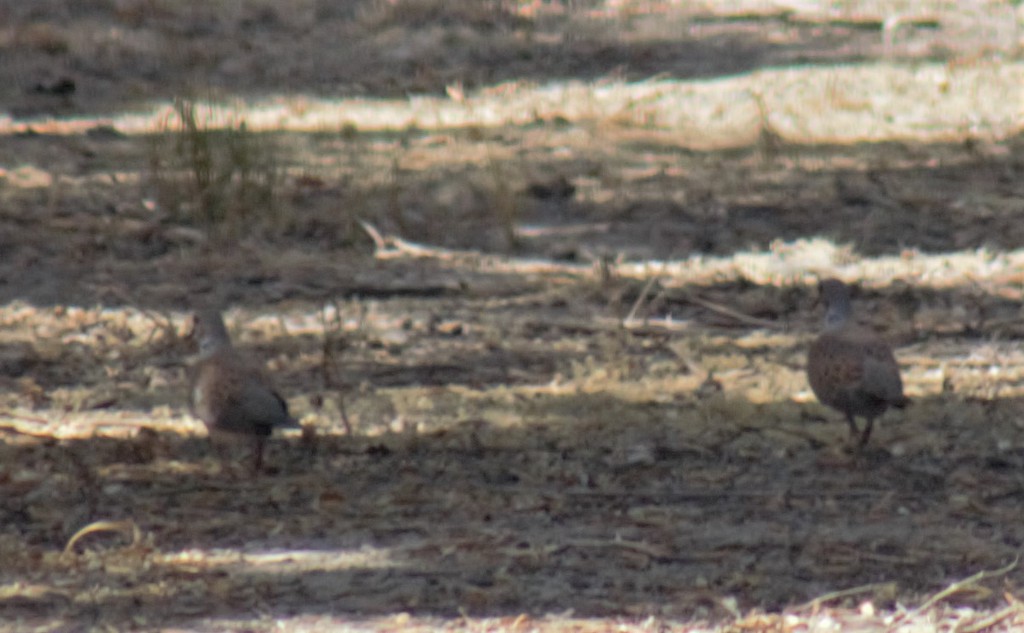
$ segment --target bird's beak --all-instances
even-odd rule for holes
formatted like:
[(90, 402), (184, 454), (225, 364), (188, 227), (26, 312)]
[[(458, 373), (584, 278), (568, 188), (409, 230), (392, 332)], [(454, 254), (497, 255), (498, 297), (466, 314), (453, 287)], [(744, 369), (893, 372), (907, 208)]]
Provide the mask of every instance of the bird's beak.
[(824, 305), (823, 297), (822, 284), (823, 279), (819, 278), (815, 287), (816, 293), (812, 304), (812, 308), (816, 309)]
[(196, 317), (194, 315), (189, 317), (186, 323), (186, 329), (182, 337), (185, 342), (192, 344), (198, 340), (198, 325)]

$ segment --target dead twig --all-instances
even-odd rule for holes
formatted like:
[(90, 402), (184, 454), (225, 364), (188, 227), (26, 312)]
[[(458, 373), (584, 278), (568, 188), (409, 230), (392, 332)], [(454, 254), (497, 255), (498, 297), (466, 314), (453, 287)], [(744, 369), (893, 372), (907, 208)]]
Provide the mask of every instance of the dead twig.
[(1013, 615), (1021, 612), (1021, 605), (1018, 603), (1011, 603), (1011, 604), (988, 616), (968, 626), (958, 629), (958, 633), (978, 633), (994, 626)]
[(375, 249), (379, 251), (387, 250), (388, 246), (388, 242), (376, 227), (363, 220), (358, 220), (359, 224), (375, 244)]
[(888, 595), (895, 595), (897, 586), (895, 582), (884, 582), (882, 583), (873, 583), (835, 591), (826, 593), (800, 605), (787, 609), (787, 611), (796, 612), (809, 610), (813, 613), (817, 612), (823, 604), (843, 598), (869, 593), (884, 593)]
[(338, 362), (335, 352), (338, 342), (344, 340), (341, 334), (343, 330), (340, 306), (334, 301), (334, 322), (330, 323), (327, 314), (327, 308), (325, 304), (320, 312), (321, 323), (323, 335), (321, 370), (321, 376), (325, 391), (333, 389), (337, 394), (340, 417), (347, 434), (350, 436), (354, 433), (344, 404), (344, 390), (339, 377)]
[(132, 540), (130, 547), (133, 547), (141, 542), (142, 537), (141, 532), (135, 522), (129, 519), (122, 521), (98, 521), (90, 524), (77, 531), (69, 540), (64, 549), (62, 554), (67, 554), (73, 550), (75, 544), (87, 535), (98, 532), (119, 532), (131, 536)]
[(570, 539), (560, 549), (572, 548), (587, 549), (621, 549), (645, 555), (653, 559), (669, 559), (673, 553), (666, 548), (644, 542), (614, 539)]
[(968, 589), (973, 588), (981, 581), (1004, 576), (1017, 567), (1019, 560), (1019, 556), (1009, 564), (993, 571), (983, 570), (965, 579), (954, 582), (932, 596), (918, 607), (907, 612), (896, 618), (889, 630), (894, 631), (902, 621), (918, 616), (926, 612), (940, 602), (956, 594)]
[[(16, 412), (9, 410), (2, 410), (0, 413), (0, 417), (6, 417), (15, 420), (19, 420), (29, 422), (46, 426), (51, 424), (52, 422), (45, 418), (16, 413)], [(17, 429), (11, 425), (2, 425), (6, 427)]]
[[(818, 489), (791, 489), (782, 488), (774, 490), (770, 489), (760, 490), (728, 490), (724, 489), (702, 490), (684, 490), (666, 493), (648, 493), (636, 490), (612, 490), (599, 492), (588, 490), (568, 490), (563, 493), (565, 497), (575, 499), (616, 499), (628, 494), (639, 503), (658, 505), (665, 505), (719, 501), (724, 498), (733, 499), (773, 499), (783, 497), (805, 499), (821, 498), (824, 494)], [(831, 499), (856, 499), (876, 497), (880, 494), (878, 489), (848, 489), (841, 492), (830, 492), (826, 495)], [(546, 489), (538, 489), (542, 494)]]
[[(656, 283), (659, 277), (658, 275), (652, 275), (636, 298), (629, 312), (621, 324), (625, 327), (634, 320), (636, 314), (639, 310), (654, 284)], [(644, 322), (646, 325), (646, 318)]]
[(430, 257), (440, 259), (451, 259), (461, 253), (446, 249), (428, 246), (405, 240), (396, 236), (383, 234), (370, 223), (363, 220), (357, 221), (375, 244), (377, 258), (388, 258), (397, 256)]
[(783, 329), (778, 323), (750, 316), (728, 307), (708, 300), (693, 294), (687, 293), (681, 293), (678, 298), (702, 307), (718, 314), (728, 317), (737, 321), (741, 324), (769, 329)]
[(518, 258), (486, 254), (475, 251), (447, 249), (420, 244), (391, 235), (384, 235), (370, 224), (364, 221), (358, 221), (377, 246), (375, 256), (379, 259), (395, 259), (404, 257), (433, 259), (448, 262), (470, 262), (479, 270), (500, 270), (504, 272), (559, 273), (576, 276), (588, 276), (592, 274), (592, 266), (588, 264), (566, 264), (538, 258)]

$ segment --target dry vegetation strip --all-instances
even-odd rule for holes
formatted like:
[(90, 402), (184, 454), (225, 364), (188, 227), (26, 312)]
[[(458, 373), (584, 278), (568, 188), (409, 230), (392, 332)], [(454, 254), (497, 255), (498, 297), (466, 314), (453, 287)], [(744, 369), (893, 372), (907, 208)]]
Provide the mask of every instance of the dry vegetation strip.
[[(1003, 139), (1021, 130), (1021, 105), (1024, 101), (1024, 63), (1005, 61), (956, 66), (945, 63), (919, 63), (912, 66), (881, 62), (818, 67), (767, 69), (723, 79), (680, 81), (659, 80), (637, 83), (605, 82), (594, 84), (572, 82), (547, 85), (512, 83), (483, 90), (458, 99), (425, 96), (402, 100), (370, 99), (323, 100), (308, 96), (276, 97), (268, 101), (200, 104), (197, 113), (201, 121), (212, 128), (228, 128), (243, 120), (252, 131), (329, 132), (347, 128), (365, 132), (413, 129), (428, 130), (525, 125), (559, 119), (578, 124), (605, 125), (670, 132), (676, 144), (702, 150), (749, 146), (767, 125), (787, 141), (800, 144), (839, 144), (887, 141), (936, 142), (965, 138)], [(29, 129), (56, 134), (78, 134), (104, 122), (127, 134), (149, 134), (180, 124), (179, 112), (170, 104), (142, 114), (116, 114), (98, 121), (93, 119), (23, 121), (0, 118), (0, 133), (15, 133)]]

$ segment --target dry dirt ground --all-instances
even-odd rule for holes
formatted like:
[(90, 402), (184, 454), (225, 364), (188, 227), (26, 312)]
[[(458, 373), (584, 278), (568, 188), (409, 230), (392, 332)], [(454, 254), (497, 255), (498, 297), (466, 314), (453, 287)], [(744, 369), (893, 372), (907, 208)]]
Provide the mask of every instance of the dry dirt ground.
[[(1024, 314), (1024, 162), (1020, 8), (1008, 3), (733, 3), (356, 1), (253, 2), (0, 0), (0, 534), (0, 631), (159, 630), (1007, 630), (1024, 626), (1018, 558), (1024, 545)], [(185, 406), (190, 349), (182, 337), (189, 308), (208, 302), (223, 306), (240, 347), (266, 362), (305, 429), (276, 436), (260, 477), (218, 459)], [(843, 421), (814, 402), (802, 373), (806, 344), (817, 328), (814, 282), (825, 273), (860, 282), (859, 316), (895, 342), (913, 407), (885, 417), (867, 450), (850, 450)], [(227, 116), (227, 129), (207, 129), (216, 116)]]

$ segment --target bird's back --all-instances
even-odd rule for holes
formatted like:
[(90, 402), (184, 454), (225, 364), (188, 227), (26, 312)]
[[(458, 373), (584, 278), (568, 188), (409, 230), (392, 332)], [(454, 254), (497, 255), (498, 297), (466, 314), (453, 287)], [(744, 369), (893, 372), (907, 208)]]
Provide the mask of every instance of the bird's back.
[(903, 407), (907, 402), (903, 390), (898, 365), (891, 349), (883, 340), (872, 332), (850, 325), (822, 333), (812, 344), (808, 358), (808, 379), (815, 394), (821, 402), (847, 414), (873, 417), (882, 413), (890, 406)]
[(278, 395), (265, 373), (231, 348), (225, 347), (204, 358), (196, 367), (191, 390), (191, 400), (193, 412), (208, 428), (226, 432), (262, 435), (269, 435), (274, 427), (292, 425), (285, 401)]

